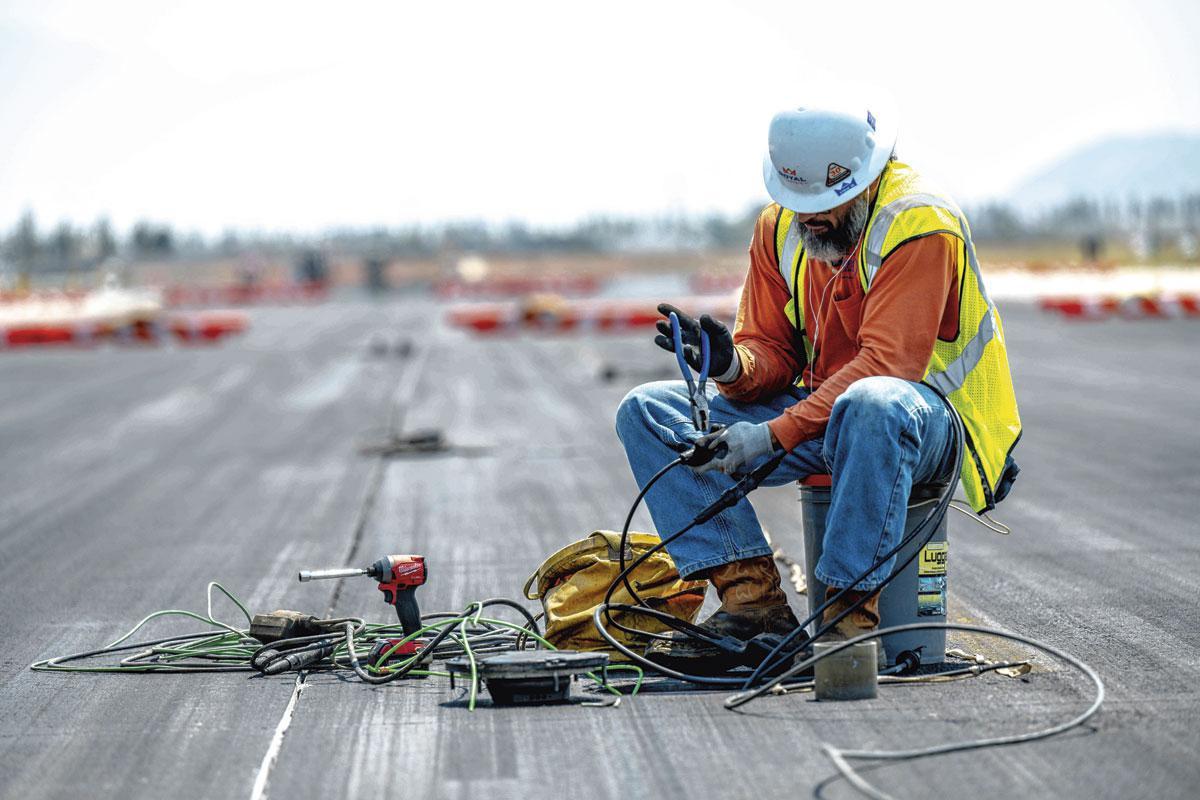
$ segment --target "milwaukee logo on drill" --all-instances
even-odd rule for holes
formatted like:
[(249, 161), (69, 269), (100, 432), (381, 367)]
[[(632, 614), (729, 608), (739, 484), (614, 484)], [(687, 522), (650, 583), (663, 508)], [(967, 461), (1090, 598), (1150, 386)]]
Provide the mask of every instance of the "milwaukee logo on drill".
[(423, 575), (425, 568), (423, 562), (407, 562), (396, 566), (393, 571), (394, 577), (401, 578), (419, 577)]

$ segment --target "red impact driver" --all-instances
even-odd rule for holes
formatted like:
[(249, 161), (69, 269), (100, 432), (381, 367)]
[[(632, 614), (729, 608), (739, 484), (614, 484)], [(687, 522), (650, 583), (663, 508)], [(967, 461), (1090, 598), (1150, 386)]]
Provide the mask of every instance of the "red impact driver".
[(415, 596), (415, 590), (427, 581), (427, 569), (424, 555), (390, 555), (382, 558), (366, 568), (342, 568), (299, 571), (299, 581), (304, 582), (312, 580), (343, 578), (365, 575), (378, 581), (378, 587), (384, 594), (387, 603), (395, 607), (402, 629), (406, 635), (412, 635), (422, 627), (419, 609)]

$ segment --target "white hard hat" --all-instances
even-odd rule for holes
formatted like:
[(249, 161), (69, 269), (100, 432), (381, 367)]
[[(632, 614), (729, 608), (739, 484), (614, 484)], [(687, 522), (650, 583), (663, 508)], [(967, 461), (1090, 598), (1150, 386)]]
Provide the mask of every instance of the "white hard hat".
[(768, 193), (775, 202), (788, 209), (802, 213), (816, 213), (826, 211), (850, 200), (862, 192), (881, 174), (894, 149), (898, 126), (897, 116), (891, 104), (881, 97), (876, 105), (865, 102), (841, 102), (825, 106), (806, 106), (776, 114), (769, 125), (768, 154), (764, 160), (763, 172)]

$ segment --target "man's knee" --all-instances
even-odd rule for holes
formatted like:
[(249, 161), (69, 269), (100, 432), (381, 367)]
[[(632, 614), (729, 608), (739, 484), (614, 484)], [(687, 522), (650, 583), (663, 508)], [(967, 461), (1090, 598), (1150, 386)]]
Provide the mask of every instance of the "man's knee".
[(873, 376), (860, 379), (854, 382), (835, 400), (831, 414), (831, 418), (836, 415), (841, 416), (866, 414), (873, 417), (892, 415), (898, 413), (907, 414), (909, 400), (913, 392), (913, 387), (909, 382), (899, 378), (880, 376)]
[(623, 441), (629, 433), (639, 426), (644, 424), (644, 398), (642, 386), (638, 386), (628, 392), (618, 406), (615, 417), (615, 426), (618, 435)]
[(848, 429), (873, 436), (895, 439), (906, 426), (910, 413), (909, 409), (914, 391), (912, 384), (902, 379), (890, 377), (872, 376), (855, 381), (835, 400), (831, 413), (824, 444), (827, 463), (832, 458), (832, 454)]
[(660, 381), (640, 385), (629, 391), (618, 406), (615, 418), (615, 426), (619, 437), (625, 442), (626, 437), (648, 429), (653, 421), (656, 407), (667, 408), (674, 393), (671, 389), (671, 382)]

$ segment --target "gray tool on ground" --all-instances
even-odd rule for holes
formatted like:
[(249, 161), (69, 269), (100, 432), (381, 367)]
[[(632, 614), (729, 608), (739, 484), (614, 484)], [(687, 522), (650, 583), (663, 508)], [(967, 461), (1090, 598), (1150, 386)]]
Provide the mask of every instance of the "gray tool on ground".
[[(609, 658), (605, 653), (566, 651), (524, 650), (475, 659), (479, 677), (485, 684), (495, 705), (545, 704), (567, 702), (570, 697), (570, 684), (578, 674), (600, 670), (606, 681)], [(467, 656), (460, 656), (445, 662), (446, 669), (451, 674), (452, 688), (455, 676), (471, 676), (471, 662)]]

